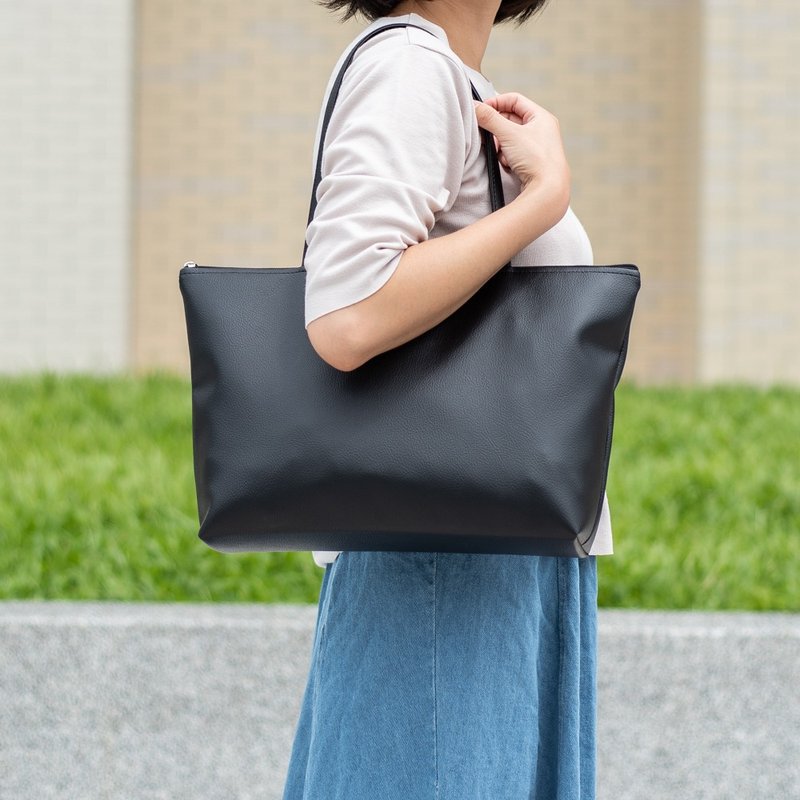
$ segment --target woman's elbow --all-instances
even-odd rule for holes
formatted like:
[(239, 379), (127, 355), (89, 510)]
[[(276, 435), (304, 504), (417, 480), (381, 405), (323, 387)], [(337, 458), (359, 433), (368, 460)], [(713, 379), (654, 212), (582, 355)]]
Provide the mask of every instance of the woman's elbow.
[(356, 369), (368, 360), (361, 337), (361, 327), (351, 307), (345, 307), (326, 314), (312, 321), (306, 329), (309, 340), (316, 353), (328, 364), (338, 370), (348, 372)]

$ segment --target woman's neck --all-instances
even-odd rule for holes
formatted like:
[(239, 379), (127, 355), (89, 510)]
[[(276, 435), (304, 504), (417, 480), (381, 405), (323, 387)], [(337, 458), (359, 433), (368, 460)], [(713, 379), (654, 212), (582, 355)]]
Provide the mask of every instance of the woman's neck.
[(457, 54), (464, 64), (480, 72), (481, 63), (501, 0), (402, 0), (388, 16), (402, 16), (413, 12), (444, 29), (451, 49)]

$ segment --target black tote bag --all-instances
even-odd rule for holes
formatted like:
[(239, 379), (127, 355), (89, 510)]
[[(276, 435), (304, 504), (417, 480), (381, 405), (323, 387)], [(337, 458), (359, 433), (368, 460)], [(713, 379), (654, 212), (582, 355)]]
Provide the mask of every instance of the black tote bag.
[[(191, 368), (193, 453), (200, 539), (219, 552), (317, 550), (423, 551), (586, 556), (594, 539), (603, 506), (614, 422), (614, 392), (622, 374), (640, 275), (636, 265), (504, 266), (455, 312), (427, 332), (347, 372), (330, 367), (312, 348), (304, 326), (305, 269), (200, 266), (188, 261), (178, 272), (184, 306)], [(309, 221), (314, 217), (325, 134), (344, 73), (359, 45), (398, 22), (372, 31), (353, 47), (331, 90), (321, 131)], [(499, 165), (491, 133), (481, 130), (488, 167), (492, 210), (504, 205)]]

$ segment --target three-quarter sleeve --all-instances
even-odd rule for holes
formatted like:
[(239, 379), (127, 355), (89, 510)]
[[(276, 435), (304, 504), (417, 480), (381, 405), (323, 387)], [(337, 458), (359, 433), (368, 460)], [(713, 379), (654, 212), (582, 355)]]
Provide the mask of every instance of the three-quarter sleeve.
[(324, 143), (321, 180), (318, 186), (315, 216), (307, 228), (305, 326), (320, 316), (368, 297), (387, 283), (407, 247), (427, 239), (438, 213), (450, 209), (458, 195), (464, 172), (473, 107), (468, 79), (458, 64), (444, 54), (409, 42), (395, 47), (374, 47), (355, 58), (345, 73)]

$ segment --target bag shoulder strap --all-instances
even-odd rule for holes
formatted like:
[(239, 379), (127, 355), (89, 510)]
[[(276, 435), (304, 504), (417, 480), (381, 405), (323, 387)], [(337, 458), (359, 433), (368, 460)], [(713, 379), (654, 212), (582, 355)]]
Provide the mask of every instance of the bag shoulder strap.
[[(317, 204), (316, 191), (321, 180), (323, 147), (328, 127), (346, 70), (350, 65), (358, 48), (375, 36), (389, 29), (403, 27), (415, 27), (435, 36), (432, 32), (422, 26), (411, 23), (392, 23), (380, 27), (366, 35), (354, 45), (341, 67), (330, 91), (321, 128), (307, 226), (313, 219)], [(490, 203), (493, 212), (505, 205), (500, 169), (492, 133), (480, 127), (488, 170)], [(471, 80), (470, 83), (473, 97), (479, 101), (483, 100)], [(305, 269), (304, 264), (308, 244), (305, 240), (300, 269)], [(503, 269), (511, 266), (509, 261)]]

